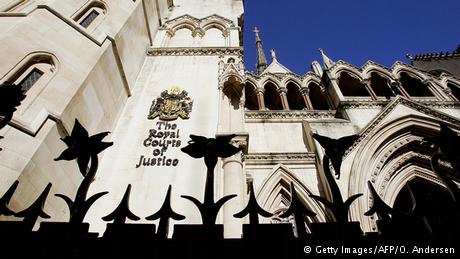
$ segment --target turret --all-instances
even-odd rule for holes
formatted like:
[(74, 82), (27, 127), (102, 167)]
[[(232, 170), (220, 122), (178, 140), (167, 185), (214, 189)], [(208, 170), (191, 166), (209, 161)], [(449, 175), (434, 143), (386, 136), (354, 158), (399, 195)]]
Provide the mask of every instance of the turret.
[(260, 30), (256, 27), (254, 28), (255, 36), (255, 40), (257, 51), (257, 65), (256, 63), (257, 74), (261, 74), (267, 67), (268, 65), (264, 50), (263, 48), (262, 41), (259, 35)]

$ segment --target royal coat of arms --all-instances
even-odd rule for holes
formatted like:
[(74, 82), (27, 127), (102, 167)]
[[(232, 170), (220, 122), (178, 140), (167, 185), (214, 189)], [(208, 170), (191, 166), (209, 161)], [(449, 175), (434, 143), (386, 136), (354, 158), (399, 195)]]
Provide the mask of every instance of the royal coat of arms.
[(170, 121), (177, 119), (179, 116), (183, 119), (189, 119), (190, 113), (192, 110), (193, 100), (188, 96), (188, 92), (184, 90), (181, 91), (179, 87), (173, 87), (170, 91), (166, 90), (162, 92), (160, 96), (153, 100), (148, 117), (148, 119), (154, 119), (158, 117), (162, 120)]

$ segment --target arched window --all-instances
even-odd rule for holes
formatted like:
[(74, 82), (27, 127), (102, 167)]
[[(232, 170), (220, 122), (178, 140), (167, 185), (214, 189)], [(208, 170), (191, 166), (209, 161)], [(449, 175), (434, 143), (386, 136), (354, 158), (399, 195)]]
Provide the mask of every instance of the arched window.
[(344, 96), (366, 97), (370, 97), (370, 93), (367, 91), (366, 87), (362, 84), (361, 83), (359, 79), (352, 76), (349, 73), (345, 72), (341, 72), (338, 81), (339, 79), (339, 87), (341, 91)]
[(280, 95), (277, 90), (276, 86), (273, 83), (269, 82), (265, 84), (264, 89), (265, 89), (264, 94), (264, 100), (266, 108), (270, 110), (283, 110), (283, 107)]
[(370, 77), (370, 81), (371, 87), (375, 94), (379, 97), (386, 97), (388, 100), (391, 96), (392, 97), (396, 95), (392, 92), (397, 89), (393, 89), (393, 91), (389, 88), (389, 80), (386, 78), (382, 77), (379, 73), (375, 72), (372, 72)]
[[(427, 231), (426, 226), (428, 226), (433, 233), (445, 233), (455, 225), (457, 221), (455, 217), (455, 213), (451, 213), (453, 208), (455, 207), (455, 204), (446, 188), (432, 182), (426, 180), (420, 177), (416, 177), (406, 183), (405, 187), (400, 191), (393, 205), (393, 208), (398, 211), (411, 211), (413, 205), (412, 196), (415, 200), (417, 213), (424, 216), (422, 217), (416, 217), (412, 219), (409, 229), (412, 228), (416, 231)], [(408, 186), (410, 186), (410, 190), (409, 192)]]
[(287, 89), (287, 97), (289, 105), (290, 110), (301, 110), (305, 108), (306, 108), (305, 102), (300, 92), (299, 88), (300, 87), (295, 84), (291, 82), (289, 82), (286, 87)]
[(419, 79), (415, 78), (404, 72), (402, 72), (400, 76), (400, 79), (401, 85), (404, 89), (410, 96), (417, 97), (429, 97), (434, 96), (433, 92), (429, 89), (427, 85), (423, 83)]
[(278, 217), (276, 212), (279, 212), (287, 209), (291, 202), (291, 183), (295, 184), (295, 189), (298, 197), (305, 206), (317, 214), (315, 217), (306, 217), (306, 227), (308, 232), (310, 223), (317, 222), (324, 222), (328, 216), (326, 211), (314, 200), (310, 198), (311, 193), (307, 186), (285, 165), (279, 164), (273, 170), (262, 182), (256, 195), (261, 207), (268, 211), (273, 212), (274, 216), (270, 219), (264, 219), (264, 221), (270, 221), (273, 223), (283, 222), (283, 220)]
[(188, 27), (182, 27), (176, 31), (169, 41), (168, 46), (171, 47), (189, 47), (193, 46), (194, 37), (192, 35), (192, 30)]
[(249, 110), (259, 110), (259, 107), (257, 95), (255, 89), (255, 87), (250, 83), (246, 83), (245, 90), (245, 107)]
[(318, 85), (314, 83), (310, 83), (308, 86), (309, 90), (309, 98), (311, 102), (313, 110), (329, 110), (330, 108), (329, 106), (326, 98)]
[(106, 8), (105, 4), (99, 1), (93, 1), (91, 2), (85, 6), (83, 8), (73, 19), (75, 21), (83, 27), (88, 30), (93, 30), (97, 25), (101, 23), (107, 12), (107, 8)]
[(208, 47), (221, 47), (226, 45), (225, 42), (225, 38), (223, 34), (222, 30), (216, 27), (211, 27), (207, 29), (206, 29), (205, 33), (201, 41), (201, 46)]
[[(370, 196), (370, 192), (363, 183), (371, 181), (381, 197), (388, 205), (397, 207), (400, 199), (407, 201), (407, 195), (399, 193), (404, 190), (406, 183), (418, 178), (429, 184), (419, 188), (427, 194), (430, 189), (438, 187), (443, 189), (441, 181), (432, 170), (431, 161), (431, 156), (436, 152), (435, 148), (428, 145), (419, 145), (422, 140), (430, 136), (438, 136), (439, 132), (432, 126), (440, 123), (434, 118), (427, 118), (412, 114), (394, 120), (375, 130), (369, 138), (357, 145), (364, 148), (358, 151), (350, 171), (348, 192), (353, 193), (363, 193)], [(360, 205), (350, 210), (353, 220), (359, 219), (363, 229), (376, 231), (378, 227), (376, 223), (377, 217), (372, 218), (364, 216), (357, 208), (370, 207), (366, 199), (361, 199), (356, 202)], [(452, 169), (441, 164), (441, 169), (455, 180), (455, 175)], [(419, 200), (416, 188), (410, 183), (416, 197), (418, 207)], [(437, 202), (433, 198), (431, 202)], [(430, 201), (425, 201), (429, 205)]]
[(14, 68), (10, 74), (6, 75), (6, 81), (20, 86), (22, 90), (26, 93), (33, 89), (41, 90), (49, 81), (56, 72), (56, 59), (49, 54), (41, 53), (34, 53), (27, 57)]
[(451, 90), (452, 94), (457, 100), (458, 101), (460, 101), (460, 87), (451, 83), (447, 83), (448, 88)]

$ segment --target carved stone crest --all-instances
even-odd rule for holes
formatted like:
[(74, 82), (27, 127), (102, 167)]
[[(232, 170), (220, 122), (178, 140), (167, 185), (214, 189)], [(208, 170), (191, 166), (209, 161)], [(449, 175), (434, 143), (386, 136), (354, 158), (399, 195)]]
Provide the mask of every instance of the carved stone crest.
[(189, 119), (190, 113), (192, 110), (193, 100), (188, 96), (188, 92), (177, 87), (172, 87), (169, 91), (167, 90), (163, 91), (160, 96), (153, 100), (148, 117), (148, 119), (154, 119), (159, 116), (160, 120), (170, 121), (177, 119), (179, 116), (183, 119)]

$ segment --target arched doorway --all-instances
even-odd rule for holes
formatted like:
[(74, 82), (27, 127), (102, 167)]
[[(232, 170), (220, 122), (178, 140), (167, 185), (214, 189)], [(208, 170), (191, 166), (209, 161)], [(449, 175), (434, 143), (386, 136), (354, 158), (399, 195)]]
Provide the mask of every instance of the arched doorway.
[(405, 187), (399, 192), (393, 205), (393, 208), (397, 211), (411, 211), (414, 205), (412, 199), (415, 198), (415, 208), (410, 219), (413, 230), (414, 234), (427, 234), (442, 235), (450, 232), (450, 229), (457, 224), (456, 216), (452, 209), (456, 207), (454, 202), (446, 188), (440, 185), (419, 177), (416, 177), (407, 182)]

